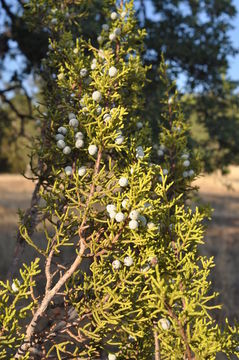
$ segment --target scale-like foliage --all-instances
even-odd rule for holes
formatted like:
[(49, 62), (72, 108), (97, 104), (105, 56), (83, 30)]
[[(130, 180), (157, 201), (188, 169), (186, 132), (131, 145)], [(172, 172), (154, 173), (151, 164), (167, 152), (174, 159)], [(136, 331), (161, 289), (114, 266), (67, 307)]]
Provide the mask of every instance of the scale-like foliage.
[(147, 123), (141, 116), (144, 105), (142, 89), (146, 81), (147, 68), (142, 65), (141, 56), (145, 32), (137, 29), (132, 0), (109, 10), (109, 20), (98, 37), (99, 47), (94, 47), (91, 42), (80, 38), (74, 45), (71, 33), (63, 31), (59, 37), (50, 39), (49, 57), (44, 64), (46, 77), (45, 98), (47, 110), (42, 119), (42, 133), (33, 152), (40, 160), (44, 173), (35, 175), (42, 177), (41, 194), (42, 201), (39, 210), (45, 230), (45, 241), (42, 246), (34, 242), (26, 226), (21, 226), (21, 235), (38, 253), (45, 260), (44, 281), (35, 293), (33, 286), (38, 270), (35, 263), (23, 273), (24, 286), (15, 286), (15, 297), (9, 285), (3, 283), (2, 306), (5, 312), (10, 308), (10, 315), (14, 315), (16, 299), (31, 295), (31, 300), (20, 308), (20, 317), (31, 308), (33, 314), (24, 322), (18, 322), (15, 318), (12, 327), (6, 327), (2, 321), (3, 339), (11, 339), (11, 347), (3, 343), (0, 355), (18, 358), (99, 359), (203, 359), (215, 359), (220, 350), (229, 356), (236, 352), (238, 330), (227, 325), (222, 332), (213, 319), (211, 300), (217, 295), (210, 291), (208, 277), (214, 261), (198, 255), (198, 245), (203, 242), (203, 224), (204, 214), (198, 209), (192, 211), (187, 203), (191, 188), (191, 181), (199, 171), (197, 157), (188, 150), (188, 127), (180, 110), (176, 95), (169, 97), (171, 87), (168, 83), (164, 61), (160, 72), (165, 89), (162, 104), (159, 147), (151, 149), (151, 135)]

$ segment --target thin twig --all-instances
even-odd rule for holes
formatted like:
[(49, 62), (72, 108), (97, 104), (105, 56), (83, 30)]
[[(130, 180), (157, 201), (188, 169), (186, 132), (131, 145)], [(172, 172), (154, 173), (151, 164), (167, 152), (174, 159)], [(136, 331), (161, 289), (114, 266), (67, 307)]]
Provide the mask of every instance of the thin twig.
[(52, 261), (53, 253), (54, 255), (55, 248), (53, 245), (52, 248), (47, 258), (45, 268), (46, 282), (45, 293), (46, 293), (50, 290), (52, 282), (53, 275), (52, 275), (50, 270)]
[(159, 342), (157, 328), (155, 324), (154, 327), (154, 332), (155, 348), (155, 360), (160, 360), (160, 347)]
[(11, 109), (17, 116), (19, 118), (24, 120), (25, 119), (33, 119), (32, 115), (30, 114), (24, 114), (19, 111), (13, 103), (12, 101), (7, 98), (3, 91), (1, 93), (0, 91), (0, 95), (3, 101), (8, 104)]
[(72, 275), (80, 265), (82, 260), (82, 256), (86, 248), (83, 240), (81, 243), (79, 254), (76, 257), (72, 265), (58, 281), (55, 285), (51, 290), (46, 292), (44, 297), (40, 305), (34, 315), (29, 325), (27, 326), (25, 339), (23, 344), (18, 350), (15, 357), (16, 359), (20, 359), (30, 348), (33, 335), (34, 334), (38, 319), (43, 316), (43, 315), (52, 299), (53, 299), (55, 295)]
[(186, 351), (185, 355), (187, 356), (187, 360), (194, 360), (194, 358), (192, 356), (190, 348), (188, 341), (187, 335), (181, 322), (170, 307), (166, 305), (167, 308), (170, 316), (175, 320), (177, 321), (179, 328), (180, 333), (182, 338), (184, 342), (186, 347)]
[[(86, 204), (87, 205), (84, 212), (81, 224), (78, 231), (80, 238), (80, 250), (74, 261), (70, 267), (60, 278), (51, 290), (47, 285), (46, 288), (45, 293), (40, 305), (37, 309), (31, 321), (27, 327), (24, 342), (19, 348), (16, 354), (15, 358), (20, 359), (29, 349), (31, 345), (33, 335), (34, 335), (37, 324), (38, 319), (43, 316), (48, 306), (51, 301), (61, 288), (77, 269), (82, 262), (84, 253), (87, 247), (85, 239), (83, 235), (88, 212), (88, 209), (95, 190), (95, 178), (99, 172), (102, 155), (102, 149), (100, 148), (98, 152), (97, 159), (95, 165), (94, 172), (91, 185), (89, 195)], [(49, 278), (48, 283), (48, 286), (51, 281), (49, 273), (49, 268), (46, 272), (46, 276)], [(49, 260), (49, 264), (51, 263)]]
[(16, 17), (11, 11), (10, 8), (9, 4), (8, 6), (5, 0), (1, 0), (1, 4), (3, 9), (5, 10), (7, 14), (10, 18), (13, 22), (14, 21)]

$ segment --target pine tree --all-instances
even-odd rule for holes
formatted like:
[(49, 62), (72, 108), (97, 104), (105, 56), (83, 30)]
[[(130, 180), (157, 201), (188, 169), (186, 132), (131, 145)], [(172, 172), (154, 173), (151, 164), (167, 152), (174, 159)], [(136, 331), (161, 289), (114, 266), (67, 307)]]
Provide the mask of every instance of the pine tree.
[(166, 68), (162, 61), (160, 73), (165, 89), (162, 99), (163, 111), (161, 115), (159, 147), (151, 150), (151, 135), (144, 110), (143, 88), (147, 80), (146, 75), (148, 69), (141, 64), (145, 31), (137, 29), (132, 0), (118, 7), (111, 4), (107, 22), (98, 38), (99, 48), (81, 38), (74, 43), (71, 32), (63, 32), (59, 38), (50, 40), (49, 57), (44, 63), (46, 85), (44, 91), (47, 112), (42, 115), (42, 132), (33, 148), (32, 157), (38, 159), (42, 167), (31, 168), (41, 182), (39, 211), (44, 229), (43, 247), (34, 242), (27, 225), (21, 225), (20, 230), (25, 241), (36, 250), (37, 255), (30, 265), (24, 264), (17, 280), (0, 283), (0, 319), (1, 327), (0, 358), (35, 359), (39, 358), (78, 359), (215, 359), (218, 353), (223, 352), (230, 356), (235, 353), (238, 340), (238, 329), (227, 324), (222, 331), (210, 315), (214, 307), (209, 303), (217, 294), (210, 292), (210, 283), (207, 279), (214, 261), (198, 255), (198, 246), (203, 240), (205, 214), (197, 208), (194, 212), (188, 204), (192, 182), (199, 170), (197, 158), (188, 148), (188, 126), (183, 117), (176, 95), (171, 96), (172, 88), (167, 79)]

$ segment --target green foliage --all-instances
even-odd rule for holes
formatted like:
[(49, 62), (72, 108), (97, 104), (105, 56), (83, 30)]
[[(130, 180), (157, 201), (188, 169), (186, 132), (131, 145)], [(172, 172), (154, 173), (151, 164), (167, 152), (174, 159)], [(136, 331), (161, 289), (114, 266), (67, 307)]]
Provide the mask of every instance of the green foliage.
[[(142, 1), (139, 7), (139, 16), (147, 30), (146, 48), (145, 61), (152, 63), (152, 69), (149, 75), (152, 81), (150, 85), (146, 87), (145, 92), (149, 114), (150, 124), (156, 135), (157, 129), (157, 119), (161, 111), (159, 104), (162, 95), (161, 88), (161, 79), (157, 76), (157, 72), (162, 51), (169, 66), (169, 77), (175, 79), (182, 78), (186, 85), (178, 84), (182, 91), (186, 101), (182, 101), (182, 107), (188, 118), (194, 120), (193, 124), (200, 132), (192, 131), (193, 145), (200, 153), (204, 171), (209, 173), (219, 168), (224, 174), (228, 169), (229, 164), (238, 164), (237, 130), (238, 126), (238, 97), (237, 93), (238, 81), (233, 81), (227, 76), (228, 64), (228, 54), (234, 55), (239, 51), (232, 46), (230, 38), (226, 35), (232, 26), (232, 19), (236, 14), (235, 4), (230, 1), (212, 0), (193, 1), (177, 0), (151, 0), (153, 16), (149, 16), (147, 2)], [(199, 139), (202, 127), (207, 136), (203, 139)], [(194, 100), (189, 101), (190, 97)]]
[(25, 110), (28, 106), (25, 96), (19, 92), (11, 99), (11, 103), (16, 111), (12, 111), (7, 104), (3, 104), (0, 116), (0, 171), (4, 173), (10, 172), (17, 173), (21, 172), (21, 173), (25, 172), (27, 163), (29, 162), (29, 155), (30, 143), (37, 132), (37, 128), (33, 119), (33, 113), (29, 118), (24, 116)]
[[(183, 104), (183, 111), (189, 111), (188, 118), (192, 114), (196, 120), (197, 127), (204, 127), (209, 138), (199, 142), (197, 136), (193, 137), (195, 145), (202, 154), (201, 158), (206, 172), (210, 172), (218, 168), (225, 172), (228, 165), (238, 163), (238, 149), (234, 129), (238, 127), (236, 116), (231, 116), (230, 109), (234, 107), (238, 110), (233, 92), (234, 83), (230, 79), (226, 79), (228, 97), (225, 102), (221, 92), (225, 84), (224, 75), (228, 69), (228, 55), (236, 55), (236, 50), (233, 46), (228, 33), (231, 28), (231, 20), (236, 14), (236, 9), (231, 0), (225, 1), (206, 0), (201, 1), (169, 0), (136, 1), (135, 5), (138, 10), (138, 22), (147, 29), (148, 36), (145, 40), (144, 64), (151, 64), (152, 68), (148, 75), (151, 80), (150, 84), (144, 88), (144, 96), (147, 100), (144, 108), (146, 116), (155, 134), (157, 129), (158, 117), (160, 113), (159, 103), (161, 96), (161, 81), (157, 74), (162, 51), (164, 52), (169, 68), (170, 77), (176, 78), (183, 73), (186, 79), (186, 87), (183, 91), (193, 95), (194, 91), (201, 96), (194, 96), (194, 102)], [(81, 34), (86, 40), (91, 39), (93, 46), (97, 45), (97, 35), (102, 24), (106, 21), (107, 10), (114, 5), (114, 0), (93, 0), (61, 1), (60, 6), (58, 1), (28, 1), (24, 4), (20, 1), (12, 1), (11, 6), (1, 0), (4, 17), (10, 25), (11, 31), (8, 26), (3, 28), (0, 38), (1, 56), (0, 60), (4, 68), (7, 55), (16, 58), (19, 50), (25, 59), (23, 69), (13, 73), (6, 87), (0, 90), (0, 97), (8, 92), (7, 87), (24, 90), (23, 80), (32, 72), (42, 75), (40, 64), (42, 59), (46, 56), (48, 49), (48, 35), (58, 41), (64, 33), (70, 32), (74, 42)], [(27, 161), (25, 156), (19, 167), (18, 150), (19, 142), (22, 150), (28, 140), (19, 139), (15, 148), (11, 145), (11, 153), (7, 144), (11, 141), (11, 129), (4, 134), (4, 148), (6, 148), (2, 162), (2, 168), (5, 172), (7, 167), (12, 171), (22, 170), (26, 165)], [(13, 49), (10, 40), (15, 41), (18, 45), (17, 50)], [(215, 127), (215, 122), (223, 120), (223, 126)], [(8, 111), (10, 119), (14, 110), (10, 105)], [(148, 10), (148, 3), (154, 12), (152, 17)], [(17, 161), (11, 157), (9, 153), (14, 154)], [(29, 115), (26, 105), (24, 114)], [(208, 110), (208, 106), (212, 108), (213, 114)], [(225, 109), (221, 109), (222, 99)], [(4, 116), (0, 119), (4, 124)], [(224, 131), (227, 135), (224, 140)], [(30, 129), (26, 129), (26, 135)]]
[[(40, 259), (36, 258), (29, 266), (23, 264), (23, 269), (20, 270), (20, 279), (14, 279), (11, 286), (8, 280), (6, 283), (0, 280), (0, 325), (1, 329), (0, 336), (0, 359), (12, 358), (21, 344), (24, 338), (24, 333), (21, 331), (24, 324), (23, 319), (29, 319), (35, 304), (35, 300), (32, 296), (32, 288), (36, 286), (35, 277), (40, 272), (38, 263)], [(29, 359), (29, 354), (27, 354), (21, 359)]]
[(200, 156), (203, 161), (205, 169), (209, 172), (213, 172), (218, 165), (224, 174), (228, 171), (228, 165), (231, 164), (237, 165), (238, 161), (238, 140), (239, 108), (238, 97), (235, 93), (236, 84), (231, 83), (224, 79), (220, 88), (215, 92), (210, 91), (200, 96), (188, 98), (185, 99), (183, 107), (189, 113), (197, 128), (195, 130), (192, 135), (195, 147), (196, 145), (200, 152)]
[[(143, 66), (142, 55), (144, 48), (145, 31), (137, 29), (133, 0), (116, 7), (112, 5), (107, 12), (108, 19), (101, 32), (97, 45), (87, 39), (74, 39), (74, 35), (67, 29), (61, 27), (61, 17), (57, 18), (54, 27), (59, 30), (58, 36), (53, 36), (50, 40), (49, 55), (43, 65), (45, 83), (44, 98), (47, 113), (41, 114), (42, 131), (34, 146), (32, 156), (41, 162), (43, 171), (32, 169), (41, 182), (41, 202), (38, 208), (38, 215), (44, 226), (43, 245), (36, 244), (29, 231), (29, 226), (23, 224), (20, 229), (22, 236), (44, 261), (43, 281), (29, 293), (32, 298), (28, 305), (19, 308), (25, 314), (28, 307), (33, 311), (25, 323), (16, 323), (15, 327), (20, 335), (9, 335), (13, 340), (12, 351), (14, 358), (33, 357), (67, 359), (77, 357), (83, 359), (189, 359), (216, 359), (218, 352), (224, 352), (229, 358), (237, 354), (238, 327), (226, 323), (223, 332), (213, 318), (212, 310), (221, 307), (210, 302), (218, 295), (211, 291), (211, 284), (208, 279), (214, 260), (198, 255), (198, 246), (203, 243), (205, 213), (197, 208), (193, 212), (188, 204), (192, 189), (191, 182), (201, 170), (196, 154), (192, 149), (189, 137), (189, 125), (184, 119), (176, 93), (167, 76), (167, 68), (162, 58), (159, 74), (162, 84), (157, 128), (159, 132), (159, 144), (152, 149), (152, 136), (144, 110), (145, 106), (143, 92), (149, 67)], [(32, 265), (31, 269), (24, 265), (29, 276), (23, 275), (28, 290), (33, 285), (31, 277), (37, 275), (38, 269)], [(19, 294), (26, 294), (26, 288), (20, 286), (18, 291), (3, 308), (15, 309), (15, 300)], [(45, 0), (40, 2), (41, 7), (48, 8), (52, 3)], [(5, 342), (2, 347), (2, 357), (9, 351)], [(49, 321), (42, 327), (41, 322), (45, 317)], [(9, 284), (2, 283), (3, 288), (10, 290)], [(32, 8), (35, 12), (36, 2), (32, 1)]]
[[(153, 62), (157, 65), (163, 51), (167, 60), (170, 65), (170, 72), (173, 72), (177, 78), (179, 74), (184, 73), (189, 87), (194, 88), (198, 86), (213, 90), (220, 86), (222, 81), (221, 74), (225, 72), (228, 67), (228, 54), (235, 54), (236, 50), (232, 45), (230, 38), (226, 34), (232, 27), (232, 19), (236, 14), (236, 8), (232, 1), (210, 0), (193, 1), (177, 0), (152, 0), (154, 17), (152, 20), (146, 17), (146, 27), (150, 35), (147, 39), (147, 49), (153, 49), (156, 53), (153, 57)], [(157, 20), (160, 15), (160, 21)]]

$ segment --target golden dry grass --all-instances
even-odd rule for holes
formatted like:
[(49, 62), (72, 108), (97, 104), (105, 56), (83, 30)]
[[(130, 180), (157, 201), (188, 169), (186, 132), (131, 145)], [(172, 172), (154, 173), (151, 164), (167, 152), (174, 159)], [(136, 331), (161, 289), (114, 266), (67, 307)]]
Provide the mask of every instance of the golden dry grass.
[(206, 233), (205, 245), (201, 249), (202, 253), (208, 256), (214, 256), (216, 266), (213, 271), (212, 275), (213, 289), (220, 292), (219, 302), (224, 304), (223, 309), (221, 313), (220, 318), (227, 316), (232, 320), (236, 318), (239, 319), (238, 305), (239, 303), (239, 283), (238, 279), (239, 259), (239, 167), (231, 167), (229, 175), (223, 177), (218, 173), (208, 176), (202, 177), (195, 182), (200, 188), (200, 194), (203, 201), (209, 203), (214, 210), (212, 218)]

